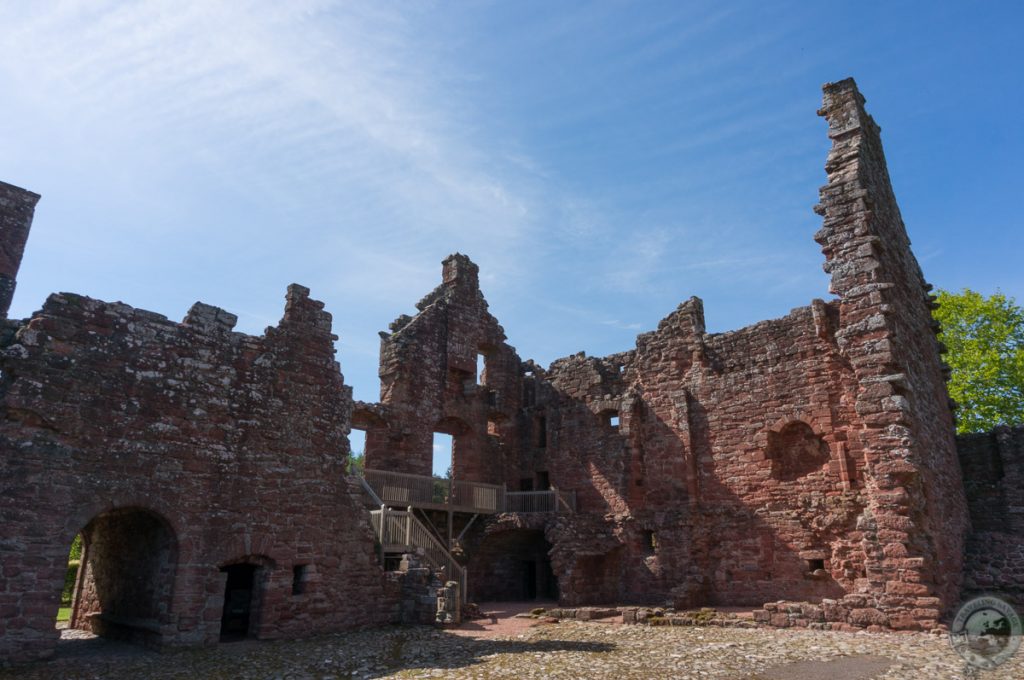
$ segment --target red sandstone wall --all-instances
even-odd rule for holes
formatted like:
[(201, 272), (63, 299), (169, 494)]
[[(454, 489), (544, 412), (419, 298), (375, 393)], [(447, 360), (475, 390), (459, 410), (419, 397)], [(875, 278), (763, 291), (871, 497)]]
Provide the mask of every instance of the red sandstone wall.
[[(283, 320), (259, 338), (231, 332), (234, 316), (198, 303), (181, 325), (149, 312), (69, 294), (54, 294), (3, 348), (0, 357), (0, 623), (0, 658), (17, 659), (47, 654), (58, 635), (53, 626), (71, 539), (96, 517), (117, 508), (141, 508), (156, 514), (170, 526), (177, 556), (171, 583), (156, 586), (174, 592), (169, 606), (141, 613), (158, 631), (163, 645), (211, 642), (218, 640), (225, 576), (218, 567), (250, 557), (268, 566), (257, 633), (262, 637), (293, 636), (381, 621), (391, 615), (366, 516), (343, 477), (351, 399), (334, 358), (330, 315), (299, 286), (291, 286)], [(307, 564), (306, 592), (292, 595), (292, 567)], [(85, 593), (83, 616), (99, 599)], [(92, 580), (106, 578), (90, 567)]]
[[(493, 483), (503, 482), (508, 474), (510, 453), (517, 445), (517, 415), (522, 394), (520, 361), (513, 348), (506, 344), (503, 329), (487, 311), (487, 305), (479, 289), (477, 266), (458, 253), (444, 260), (443, 283), (417, 304), (418, 314), (414, 317), (402, 316), (391, 325), (391, 333), (382, 333), (380, 373), (381, 379), (381, 403), (362, 407), (364, 411), (376, 410), (383, 423), (367, 431), (386, 430), (389, 438), (367, 438), (366, 467), (427, 475), (431, 474), (433, 433), (442, 431), (454, 437), (453, 463), (455, 479)], [(486, 369), (477, 384), (477, 353), (486, 354)]]
[[(847, 488), (856, 477), (856, 465), (845, 456), (846, 427), (854, 416), (847, 394), (852, 390), (852, 376), (839, 360), (828, 330), (836, 310), (821, 304), (798, 310), (789, 317), (718, 336), (705, 335), (700, 301), (692, 298), (661, 323), (657, 331), (639, 337), (636, 351), (601, 360), (579, 356), (557, 361), (548, 374), (561, 399), (547, 405), (554, 431), (547, 454), (553, 480), (562, 488), (576, 490), (582, 512), (606, 518), (601, 529), (618, 539), (605, 547), (605, 569), (617, 569), (618, 599), (653, 602), (756, 604), (779, 598), (819, 599), (846, 593), (863, 573), (863, 560), (848, 538), (863, 503), (859, 490)], [(804, 423), (818, 435), (826, 451), (817, 466), (785, 480), (777, 478), (767, 451), (769, 434), (792, 422)], [(601, 562), (601, 554), (581, 545), (585, 572)], [(599, 414), (614, 411), (620, 415), (619, 429), (611, 430)], [(810, 559), (823, 559), (828, 576), (810, 575)]]
[[(692, 360), (676, 359), (685, 376), (684, 398), (672, 404), (672, 395), (680, 390), (659, 376), (672, 374), (663, 358), (650, 362), (644, 377), (653, 384), (644, 393), (651, 403), (664, 405), (651, 418), (660, 425), (683, 413), (686, 423), (679, 441), (696, 464), (695, 503), (699, 508), (694, 526), (710, 580), (708, 596), (713, 603), (757, 604), (776, 599), (818, 600), (847, 593), (864, 570), (860, 555), (851, 548), (849, 535), (864, 501), (854, 486), (855, 466), (846, 456), (847, 430), (855, 417), (848, 399), (852, 377), (839, 359), (830, 336), (828, 307), (796, 309), (790, 316), (717, 336), (694, 336)], [(809, 560), (822, 560), (827, 576), (812, 576)], [(784, 467), (784, 457), (809, 458), (793, 471)], [(666, 357), (656, 347), (665, 343), (651, 339), (646, 350), (654, 357)], [(787, 441), (786, 432), (800, 432), (799, 441)], [(804, 437), (814, 449), (799, 448)]]
[[(967, 517), (929, 299), (892, 195), (877, 133), (851, 80), (826, 87), (825, 108), (834, 144), (828, 160), (829, 185), (822, 189), (823, 228), (818, 234), (839, 300), (794, 310), (789, 316), (718, 336), (705, 333), (701, 301), (692, 298), (637, 341), (637, 349), (601, 359), (580, 354), (554, 362), (547, 371), (518, 361), (479, 294), (475, 266), (460, 255), (445, 261), (445, 282), (418, 305), (420, 315), (400, 318), (382, 344), (382, 404), (365, 406), (366, 420), (385, 419), (391, 439), (375, 459), (395, 468), (428, 473), (429, 434), (445, 422), (459, 422), (463, 445), (456, 444), (456, 475), (517, 486), (520, 479), (546, 472), (553, 486), (576, 493), (578, 514), (544, 520), (564, 604), (604, 601), (753, 604), (782, 599), (832, 602), (820, 610), (827, 621), (845, 625), (929, 628), (956, 598)], [(503, 357), (500, 377), (482, 390), (470, 380), (475, 349), (487, 346)]]
[(865, 461), (869, 508), (862, 521), (864, 551), (867, 556), (867, 578), (858, 590), (871, 595), (876, 607), (885, 612), (890, 626), (912, 628), (936, 618), (932, 613), (950, 608), (958, 599), (964, 539), (969, 523), (953, 436), (953, 423), (930, 309), (932, 300), (910, 247), (889, 180), (877, 125), (864, 110), (864, 100), (851, 79), (826, 86), (822, 114), (828, 122), (833, 143), (826, 166), (830, 181), (821, 191), (820, 211), (825, 224), (816, 237), (826, 256), (826, 270), (832, 274), (832, 290), (840, 296), (840, 327), (836, 334), (840, 350), (852, 366), (858, 382), (855, 408), (862, 421), (857, 439), (850, 441), (850, 454)]

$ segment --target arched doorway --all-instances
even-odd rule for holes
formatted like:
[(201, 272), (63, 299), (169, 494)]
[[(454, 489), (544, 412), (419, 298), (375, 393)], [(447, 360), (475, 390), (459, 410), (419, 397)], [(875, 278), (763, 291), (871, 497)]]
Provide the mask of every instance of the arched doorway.
[(71, 605), (70, 627), (89, 630), (98, 635), (153, 646), (161, 644), (161, 626), (169, 621), (172, 606), (174, 575), (177, 563), (177, 541), (168, 522), (155, 512), (141, 508), (124, 508), (102, 513), (91, 520), (81, 532), (82, 544), (81, 566)]

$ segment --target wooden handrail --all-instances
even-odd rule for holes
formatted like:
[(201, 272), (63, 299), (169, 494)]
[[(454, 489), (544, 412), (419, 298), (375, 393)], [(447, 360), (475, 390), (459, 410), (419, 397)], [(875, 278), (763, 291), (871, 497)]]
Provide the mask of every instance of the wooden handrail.
[(502, 511), (504, 506), (505, 489), (498, 485), (460, 480), (449, 480), (429, 476), (379, 470), (367, 469), (362, 472), (364, 480), (384, 503), (392, 505), (432, 508), (479, 513), (494, 513)]
[(442, 571), (445, 579), (459, 581), (463, 602), (468, 601), (467, 576), (466, 569), (460, 565), (444, 546), (414, 514), (411, 506), (404, 510), (394, 510), (382, 505), (381, 509), (371, 511), (371, 522), (378, 540), (383, 550), (385, 546), (400, 546), (404, 549), (421, 553), (425, 560), (434, 568)]

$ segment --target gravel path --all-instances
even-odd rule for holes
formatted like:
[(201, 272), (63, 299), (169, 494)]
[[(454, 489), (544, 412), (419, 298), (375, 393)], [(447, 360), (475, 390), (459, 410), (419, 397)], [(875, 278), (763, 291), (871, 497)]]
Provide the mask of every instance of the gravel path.
[(157, 654), (126, 645), (78, 636), (78, 640), (63, 640), (57, 660), (0, 671), (0, 678), (51, 679), (234, 679), (317, 680), (343, 678), (654, 678), (754, 680), (939, 679), (973, 677), (985, 680), (1018, 680), (1024, 676), (1024, 651), (996, 670), (971, 676), (964, 673), (965, 666), (943, 637), (920, 634), (859, 634), (809, 631), (704, 627), (645, 627), (564, 621), (533, 626), (515, 634), (492, 637), (470, 637), (425, 627), (396, 627), (327, 636), (299, 641), (245, 642)]

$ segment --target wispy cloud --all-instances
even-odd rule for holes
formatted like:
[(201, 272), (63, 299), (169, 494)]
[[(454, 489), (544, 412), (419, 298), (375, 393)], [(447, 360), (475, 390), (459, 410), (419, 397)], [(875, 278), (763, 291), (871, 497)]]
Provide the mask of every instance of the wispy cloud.
[[(338, 275), (350, 282), (370, 272), (384, 255), (419, 250), (432, 240), (482, 252), (487, 247), (495, 261), (531, 228), (531, 169), (538, 164), (526, 156), (506, 161), (465, 134), (473, 116), (435, 74), (445, 66), (416, 38), (416, 6), (392, 9), (370, 3), (287, 2), (192, 2), (154, 0), (136, 3), (66, 3), (10, 6), (0, 12), (0, 23), (19, 27), (4, 38), (0, 61), (19, 68), (7, 74), (46, 109), (64, 106), (61, 125), (72, 119), (81, 133), (115, 146), (114, 157), (157, 155), (154, 165), (199, 166), (242, 194), (255, 195), (307, 221), (327, 206), (336, 211), (341, 204), (351, 212), (333, 218), (365, 222), (369, 234)], [(310, 204), (314, 196), (323, 196), (322, 207)], [(332, 218), (321, 214), (325, 229)]]
[(172, 315), (198, 298), (238, 312), (240, 329), (255, 333), (280, 318), (282, 289), (293, 280), (308, 285), (334, 315), (345, 371), (365, 399), (376, 393), (377, 332), (439, 282), (439, 261), (451, 251), (465, 252), (481, 265), (481, 282), (493, 310), (526, 356), (550, 357), (595, 346), (608, 334), (620, 345), (692, 294), (729, 298), (744, 320), (760, 317), (749, 307), (786, 294), (785, 307), (806, 302), (809, 277), (797, 275), (787, 239), (807, 241), (798, 266), (816, 271), (820, 261), (797, 205), (809, 216), (823, 152), (793, 139), (791, 119), (819, 124), (810, 105), (780, 92), (808, 70), (804, 63), (777, 59), (804, 30), (793, 13), (760, 3), (725, 10), (715, 3), (663, 3), (642, 12), (621, 4), (522, 6), (518, 3), (379, 3), (336, 0), (92, 0), (0, 4), (0, 88), (13, 133), (0, 136), (0, 178), (43, 192), (39, 217), (52, 220), (36, 231), (18, 289), (31, 306), (54, 287), (115, 298)]

